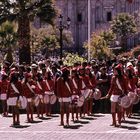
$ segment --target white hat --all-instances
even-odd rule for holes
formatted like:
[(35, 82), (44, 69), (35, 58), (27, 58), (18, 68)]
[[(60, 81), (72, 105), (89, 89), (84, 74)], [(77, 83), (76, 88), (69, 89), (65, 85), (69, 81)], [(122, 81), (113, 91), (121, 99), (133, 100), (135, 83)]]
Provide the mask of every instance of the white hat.
[(133, 64), (131, 62), (127, 62), (126, 67), (133, 66)]

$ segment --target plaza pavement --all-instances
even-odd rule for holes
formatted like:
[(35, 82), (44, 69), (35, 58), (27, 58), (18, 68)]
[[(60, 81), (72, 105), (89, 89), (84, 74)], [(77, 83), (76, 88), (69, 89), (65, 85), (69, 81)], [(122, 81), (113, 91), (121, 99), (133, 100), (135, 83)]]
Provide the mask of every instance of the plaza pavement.
[(126, 122), (122, 123), (122, 127), (120, 128), (115, 128), (111, 126), (108, 125), (111, 124), (111, 115), (109, 114), (94, 114), (93, 116), (89, 116), (82, 119), (80, 119), (80, 121), (76, 123), (70, 122), (70, 127), (66, 128), (68, 127), (59, 126), (59, 119), (60, 119), (58, 114), (56, 114), (52, 116), (54, 117), (48, 117), (41, 119), (43, 120), (35, 118), (36, 123), (26, 123), (26, 115), (21, 115), (20, 120), (21, 118), (21, 126), (17, 127), (18, 128), (10, 127), (12, 120), (11, 116), (6, 118), (1, 116), (0, 117), (0, 140), (140, 140), (140, 116), (136, 115), (132, 118), (130, 119), (126, 119)]

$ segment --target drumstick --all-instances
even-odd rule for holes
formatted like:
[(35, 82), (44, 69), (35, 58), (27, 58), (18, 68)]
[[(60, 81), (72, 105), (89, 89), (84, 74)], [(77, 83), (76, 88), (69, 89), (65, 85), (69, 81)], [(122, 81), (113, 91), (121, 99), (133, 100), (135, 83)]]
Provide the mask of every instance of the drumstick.
[(103, 97), (101, 97), (100, 100), (107, 99), (107, 97), (105, 96)]

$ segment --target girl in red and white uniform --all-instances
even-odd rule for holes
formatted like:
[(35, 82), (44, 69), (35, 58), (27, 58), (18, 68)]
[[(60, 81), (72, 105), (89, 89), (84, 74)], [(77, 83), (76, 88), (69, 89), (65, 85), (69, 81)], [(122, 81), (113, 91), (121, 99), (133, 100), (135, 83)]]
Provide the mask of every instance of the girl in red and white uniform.
[[(85, 101), (82, 110), (83, 108), (83, 114), (85, 117), (86, 112), (88, 115), (88, 97), (89, 97), (92, 86), (91, 86), (89, 81), (89, 77), (85, 75), (85, 68), (84, 67), (80, 67), (79, 70), (79, 78), (80, 76), (79, 88), (81, 92), (81, 94), (85, 97)], [(82, 114), (79, 115), (82, 117)]]
[(91, 72), (91, 68), (87, 66), (85, 70), (85, 73), (89, 80), (89, 87), (91, 90), (88, 101), (88, 107), (87, 105), (88, 109), (88, 115), (92, 114), (93, 106), (93, 93), (96, 86), (96, 81), (95, 74), (94, 76)]
[[(135, 74), (134, 69), (134, 68), (131, 62), (128, 62), (127, 64), (126, 71), (126, 75), (128, 86), (128, 91), (133, 93), (134, 95), (137, 87), (138, 79)], [(130, 107), (126, 109), (126, 113), (127, 117), (131, 117), (133, 108), (133, 104), (132, 103)]]
[(46, 87), (46, 85), (45, 81), (44, 81), (41, 73), (38, 73), (37, 76), (37, 84), (36, 93), (37, 97), (35, 98), (38, 98), (39, 102), (37, 106), (36, 105), (37, 111), (37, 117), (40, 118), (40, 114), (43, 119), (44, 107), (44, 95)]
[(78, 114), (80, 111), (80, 109), (77, 105), (80, 94), (79, 85), (79, 81), (80, 79), (78, 75), (77, 70), (76, 68), (73, 68), (71, 72), (72, 87), (72, 120), (74, 121), (75, 120), (74, 117), (74, 112), (76, 112), (76, 118), (78, 121)]
[(8, 75), (6, 73), (2, 73), (1, 77), (2, 79), (0, 82), (0, 98), (2, 102), (2, 105), (3, 115), (5, 118), (8, 114), (7, 109), (7, 90), (9, 82), (8, 79)]
[(18, 101), (20, 96), (23, 95), (22, 85), (20, 81), (18, 79), (18, 73), (14, 72), (10, 74), (10, 81), (8, 85), (7, 96), (8, 94), (8, 99), (7, 101), (8, 105), (12, 107), (13, 121), (13, 126), (18, 125), (20, 125), (19, 110), (19, 106), (17, 105), (17, 101)]
[(61, 120), (60, 125), (64, 125), (64, 113), (66, 113), (66, 126), (69, 126), (69, 115), (70, 111), (69, 107), (71, 102), (72, 89), (72, 85), (71, 81), (69, 77), (69, 72), (68, 68), (64, 67), (62, 70), (62, 76), (57, 79), (56, 84), (57, 84), (56, 88), (56, 92), (59, 99), (60, 104), (60, 108)]
[(46, 74), (44, 81), (45, 79), (45, 86), (46, 84), (45, 88), (46, 86), (45, 91), (45, 96), (44, 97), (46, 101), (45, 106), (45, 112), (47, 116), (50, 116), (51, 114), (52, 109), (52, 105), (50, 104), (51, 98), (54, 94), (54, 80), (53, 79), (50, 71), (47, 71)]
[(123, 113), (122, 107), (120, 106), (118, 102), (120, 100), (118, 100), (121, 95), (127, 94), (127, 89), (128, 91), (127, 84), (127, 83), (125, 75), (123, 73), (123, 69), (122, 64), (118, 64), (114, 69), (114, 75), (112, 77), (111, 81), (111, 85), (107, 95), (106, 94), (106, 98), (110, 97), (111, 102), (111, 106), (112, 120), (113, 121), (112, 126), (116, 126), (115, 127), (117, 126), (116, 118), (116, 114), (117, 114), (118, 120), (118, 125), (121, 126), (121, 121)]
[(22, 85), (23, 85), (23, 90), (24, 88), (23, 93), (24, 95), (27, 99), (27, 109), (26, 107), (27, 115), (27, 122), (33, 122), (34, 105), (33, 102), (35, 96), (36, 90), (36, 85), (35, 81), (32, 80), (32, 75), (30, 73), (26, 73), (25, 76), (25, 77), (24, 81)]

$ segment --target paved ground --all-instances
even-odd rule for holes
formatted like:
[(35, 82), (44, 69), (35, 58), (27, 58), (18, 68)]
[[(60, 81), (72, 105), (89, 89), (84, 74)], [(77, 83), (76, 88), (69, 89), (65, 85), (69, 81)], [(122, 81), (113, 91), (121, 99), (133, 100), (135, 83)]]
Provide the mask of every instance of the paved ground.
[(82, 119), (77, 123), (75, 123), (71, 122), (69, 128), (65, 128), (61, 126), (59, 126), (59, 115), (54, 115), (54, 117), (50, 118), (49, 117), (42, 119), (44, 120), (38, 119), (34, 119), (37, 121), (34, 123), (26, 123), (26, 115), (21, 115), (21, 126), (17, 128), (10, 127), (12, 121), (12, 117), (4, 118), (0, 116), (0, 140), (52, 140), (140, 140), (140, 116), (135, 115), (133, 118), (125, 120), (127, 121), (123, 123), (122, 124), (122, 128), (115, 128), (108, 125), (111, 124), (111, 115), (109, 114), (96, 114), (93, 116), (87, 117)]

